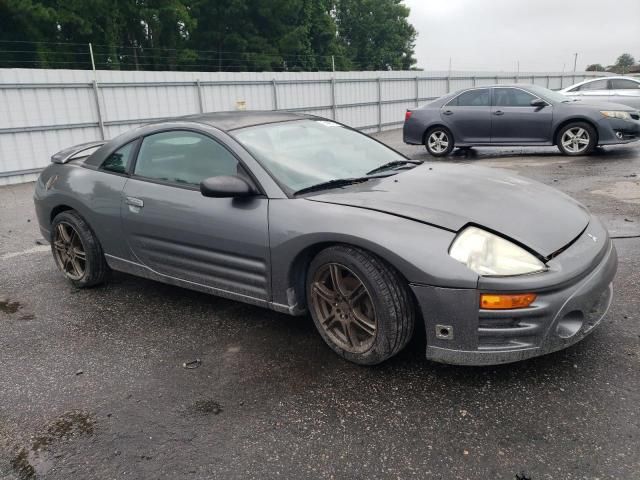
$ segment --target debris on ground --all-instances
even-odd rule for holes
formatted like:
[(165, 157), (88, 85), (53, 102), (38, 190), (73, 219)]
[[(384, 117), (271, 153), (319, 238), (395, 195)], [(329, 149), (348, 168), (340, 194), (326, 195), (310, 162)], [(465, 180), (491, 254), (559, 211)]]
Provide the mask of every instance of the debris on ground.
[(190, 410), (195, 413), (206, 415), (213, 414), (215, 416), (223, 412), (222, 405), (212, 399), (204, 399), (196, 401), (191, 407)]
[(200, 367), (202, 363), (200, 359), (194, 359), (196, 360), (191, 360), (193, 361), (183, 363), (183, 368), (188, 369), (195, 369)]
[(531, 476), (527, 475), (524, 471), (520, 471), (522, 472), (516, 474), (515, 479), (518, 480), (533, 480)]
[(4, 313), (9, 314), (16, 313), (23, 306), (18, 302), (13, 302), (9, 300), (0, 300), (0, 311)]

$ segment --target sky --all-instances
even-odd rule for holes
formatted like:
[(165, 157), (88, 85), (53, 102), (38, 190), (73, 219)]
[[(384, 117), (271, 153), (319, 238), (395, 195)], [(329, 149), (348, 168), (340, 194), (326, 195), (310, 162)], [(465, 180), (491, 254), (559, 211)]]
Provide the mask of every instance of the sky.
[(600, 63), (605, 66), (613, 64), (619, 55), (626, 52), (631, 53), (640, 63), (640, 0), (617, 0), (613, 1), (591, 0), (403, 0), (411, 8), (410, 21), (418, 32), (415, 51), (419, 67), (429, 71), (448, 70), (450, 57), (453, 71), (516, 71), (518, 60), (521, 72), (573, 70), (574, 54), (578, 53), (577, 70), (583, 70), (590, 63)]

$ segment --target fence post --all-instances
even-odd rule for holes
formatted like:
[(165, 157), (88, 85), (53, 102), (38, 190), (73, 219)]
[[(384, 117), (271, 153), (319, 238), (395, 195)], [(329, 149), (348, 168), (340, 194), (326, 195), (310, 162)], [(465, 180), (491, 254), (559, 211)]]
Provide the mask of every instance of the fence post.
[(495, 84), (498, 84), (499, 82), (499, 78), (497, 74), (495, 77)]
[(195, 83), (197, 91), (200, 113), (204, 113), (204, 106), (202, 93), (200, 80), (196, 79)]
[(382, 102), (381, 83), (381, 79), (379, 76), (377, 79), (377, 88), (378, 110), (378, 131), (379, 133), (382, 129)]
[(275, 77), (272, 81), (273, 102), (273, 110), (276, 111), (279, 109), (278, 102), (277, 85)]
[(451, 92), (450, 85), (450, 73), (448, 73), (446, 80), (447, 84), (446, 82), (447, 93), (449, 93)]
[(99, 98), (99, 93), (97, 81), (94, 79), (92, 83), (93, 85), (94, 96), (97, 110), (98, 124), (100, 132), (101, 138), (103, 141), (105, 138), (105, 130), (104, 125)]
[(332, 112), (332, 116), (333, 120), (336, 120), (337, 113), (336, 96), (336, 81), (335, 77), (331, 77), (331, 86)]
[(419, 78), (417, 75), (415, 78), (415, 106), (418, 107), (419, 105)]
[(549, 88), (550, 84), (550, 77), (548, 74), (546, 77), (546, 88)]
[(475, 75), (471, 77), (472, 81), (472, 86), (475, 87), (477, 83), (476, 81), (476, 77)]

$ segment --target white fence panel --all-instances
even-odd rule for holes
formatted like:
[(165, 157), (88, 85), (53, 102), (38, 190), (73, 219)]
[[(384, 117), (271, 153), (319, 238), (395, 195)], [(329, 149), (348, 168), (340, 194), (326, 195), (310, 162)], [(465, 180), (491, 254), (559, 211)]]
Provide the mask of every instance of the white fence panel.
[(329, 117), (367, 132), (400, 127), (406, 110), (458, 89), (500, 83), (531, 83), (556, 89), (602, 74), (594, 72), (546, 73), (381, 71), (375, 72), (168, 72), (104, 71), (21, 69), (0, 69), (0, 185), (33, 180), (39, 170), (46, 166), (52, 154), (71, 145), (102, 138), (112, 138), (130, 129), (158, 119), (202, 112), (246, 110), (289, 110)]

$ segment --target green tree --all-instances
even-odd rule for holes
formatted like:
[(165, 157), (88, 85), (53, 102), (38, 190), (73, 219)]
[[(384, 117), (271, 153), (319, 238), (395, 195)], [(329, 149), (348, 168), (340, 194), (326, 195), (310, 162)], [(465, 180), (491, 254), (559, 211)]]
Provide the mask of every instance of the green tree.
[[(8, 67), (41, 67), (47, 60), (47, 54), (51, 49), (45, 45), (36, 42), (51, 41), (55, 36), (55, 9), (40, 2), (29, 0), (0, 0), (0, 65)], [(28, 42), (21, 42), (28, 39)]]
[(614, 65), (619, 73), (624, 73), (628, 72), (629, 68), (635, 64), (635, 59), (630, 53), (624, 53), (618, 57), (616, 61), (615, 65)]
[(599, 71), (603, 72), (605, 71), (605, 67), (600, 64), (591, 64), (586, 67), (586, 71)]
[(251, 70), (256, 71), (284, 70), (297, 71), (330, 70), (334, 58), (336, 69), (358, 68), (367, 69), (408, 69), (414, 64), (413, 45), (416, 33), (407, 20), (409, 11), (399, 0), (0, 0), (0, 66), (90, 68), (88, 43), (93, 43), (97, 68), (134, 69)]
[(380, 70), (393, 69), (409, 69), (417, 62), (413, 56), (417, 33), (408, 20), (409, 8), (404, 5), (401, 0), (336, 0), (335, 6), (338, 35), (345, 48), (347, 56), (353, 66), (365, 70), (376, 69)]

